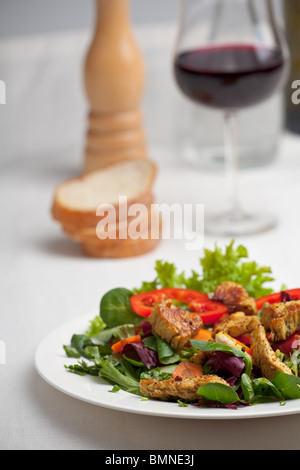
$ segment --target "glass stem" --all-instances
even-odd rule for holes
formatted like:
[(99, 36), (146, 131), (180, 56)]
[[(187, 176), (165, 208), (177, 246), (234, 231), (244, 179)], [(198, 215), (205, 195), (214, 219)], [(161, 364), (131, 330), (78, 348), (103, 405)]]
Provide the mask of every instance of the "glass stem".
[(230, 206), (229, 209), (230, 214), (233, 219), (238, 218), (241, 212), (239, 197), (238, 179), (239, 167), (238, 142), (238, 121), (236, 111), (226, 111), (224, 117), (224, 132), (225, 154), (225, 161), (228, 185), (229, 201)]

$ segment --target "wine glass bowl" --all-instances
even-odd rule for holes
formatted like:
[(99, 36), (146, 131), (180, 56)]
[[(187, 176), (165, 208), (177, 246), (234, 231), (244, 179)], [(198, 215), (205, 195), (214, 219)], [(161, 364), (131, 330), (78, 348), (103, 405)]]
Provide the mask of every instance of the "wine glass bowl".
[(228, 211), (213, 215), (207, 215), (205, 227), (206, 231), (222, 235), (243, 235), (262, 232), (273, 227), (275, 223), (274, 218), (268, 214), (260, 214), (256, 211), (250, 214), (242, 210), (237, 188), (238, 162), (238, 147), (237, 118), (239, 110), (253, 106), (265, 101), (284, 86), (289, 71), (289, 54), (284, 35), (277, 21), (273, 0), (183, 0), (180, 25), (174, 60), (174, 72), (177, 85), (187, 98), (200, 105), (222, 110), (224, 117), (224, 149), (227, 165), (227, 179), (230, 191), (229, 206)]
[(285, 69), (285, 61), (280, 49), (259, 46), (234, 44), (227, 46), (223, 44), (181, 53), (176, 57), (175, 66), (175, 72), (177, 83), (186, 96), (195, 101), (204, 105), (225, 110), (234, 109), (240, 109), (258, 104), (273, 95), (282, 79)]

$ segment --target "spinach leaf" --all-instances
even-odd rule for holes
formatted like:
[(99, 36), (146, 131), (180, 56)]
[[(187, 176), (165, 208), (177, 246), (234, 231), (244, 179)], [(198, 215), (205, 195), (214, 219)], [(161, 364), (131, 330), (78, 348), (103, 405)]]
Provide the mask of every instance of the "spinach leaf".
[(63, 348), (67, 356), (67, 357), (72, 358), (80, 358), (81, 356), (81, 355), (77, 350), (77, 349), (71, 346), (65, 345), (63, 345)]
[(219, 402), (223, 404), (227, 404), (236, 402), (240, 401), (239, 397), (233, 388), (228, 385), (223, 384), (219, 383), (209, 383), (200, 387), (197, 392), (204, 399), (208, 401), (215, 401)]
[(108, 328), (114, 327), (119, 325), (131, 323), (131, 324), (138, 325), (141, 321), (141, 317), (134, 313), (131, 307), (130, 301), (130, 297), (133, 295), (132, 292), (125, 288), (116, 288), (107, 292), (102, 298), (100, 304), (100, 316)]
[(155, 332), (153, 336), (147, 337), (142, 340), (145, 345), (149, 348), (157, 352), (158, 354), (159, 362), (164, 365), (173, 364), (180, 360), (181, 356), (175, 352), (169, 344), (158, 335)]
[[(94, 344), (89, 336), (82, 334), (74, 334), (71, 339), (71, 350), (77, 351), (77, 356), (74, 353), (73, 357), (82, 357), (93, 360), (95, 358), (93, 357), (111, 353), (111, 349), (109, 345), (102, 342), (98, 342), (97, 344)], [(70, 352), (70, 347), (64, 347), (66, 353)]]
[(148, 348), (153, 350), (157, 352), (157, 340), (155, 336), (150, 336), (143, 338), (142, 341)]
[(251, 379), (248, 375), (244, 373), (241, 377), (241, 386), (243, 394), (244, 400), (248, 402), (253, 402), (255, 394), (253, 389)]
[(144, 369), (145, 367), (144, 363), (133, 358), (128, 355), (130, 354), (124, 355), (126, 354), (123, 354), (123, 358), (130, 364), (136, 367), (139, 367)]
[(279, 390), (272, 382), (267, 379), (263, 377), (254, 379), (253, 378), (252, 385), (255, 396), (275, 396), (275, 397), (280, 399), (282, 398), (282, 394)]
[(300, 378), (294, 375), (289, 375), (282, 372), (281, 371), (277, 371), (271, 382), (282, 394), (283, 398), (288, 399), (300, 399)]
[(170, 364), (174, 364), (174, 363), (179, 361), (180, 357), (171, 347), (170, 345), (159, 336), (155, 334), (157, 343), (157, 351), (160, 363), (165, 365)]
[(88, 346), (93, 346), (93, 344), (91, 340), (91, 338), (86, 335), (82, 334), (74, 334), (71, 339), (71, 347), (77, 350), (78, 353), (83, 357), (89, 359), (92, 357), (87, 353), (85, 348)]

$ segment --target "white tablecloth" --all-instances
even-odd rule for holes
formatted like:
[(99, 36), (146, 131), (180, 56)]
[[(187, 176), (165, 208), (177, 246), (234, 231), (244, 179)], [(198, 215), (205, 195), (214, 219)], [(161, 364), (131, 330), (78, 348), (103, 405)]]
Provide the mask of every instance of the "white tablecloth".
[[(152, 278), (155, 259), (162, 259), (174, 262), (183, 270), (199, 269), (198, 259), (201, 253), (187, 252), (180, 241), (163, 241), (156, 251), (139, 258), (123, 260), (98, 260), (83, 257), (79, 247), (65, 238), (58, 225), (51, 220), (50, 211), (54, 186), (59, 182), (79, 172), (81, 163), (81, 131), (85, 125), (83, 115), (74, 117), (72, 105), (61, 112), (71, 118), (67, 124), (57, 112), (61, 103), (51, 99), (50, 83), (40, 71), (44, 65), (47, 71), (52, 69), (46, 62), (35, 69), (35, 78), (30, 77), (30, 71), (12, 46), (10, 50), (6, 72), (19, 70), (23, 79), (8, 82), (8, 104), (0, 109), (5, 132), (2, 125), (2, 148), (0, 181), (1, 229), (0, 267), (1, 273), (0, 296), (0, 339), (6, 350), (6, 364), (0, 364), (0, 449), (186, 449), (299, 449), (300, 415), (263, 419), (227, 421), (212, 421), (169, 419), (124, 413), (91, 405), (69, 397), (45, 383), (34, 369), (34, 356), (36, 348), (45, 335), (64, 322), (97, 309), (102, 293), (116, 286), (132, 287)], [(299, 286), (299, 265), (300, 139), (290, 135), (284, 135), (278, 157), (272, 166), (246, 171), (241, 176), (242, 196), (246, 205), (263, 206), (278, 215), (279, 225), (275, 230), (261, 235), (236, 239), (247, 246), (251, 258), (262, 264), (270, 265), (276, 278), (275, 288), (284, 283), (292, 287)], [(204, 203), (207, 211), (221, 199), (224, 191), (222, 175), (193, 169), (176, 159), (172, 165), (172, 150), (160, 147), (160, 142), (150, 139), (150, 145), (162, 151), (152, 153), (160, 168), (155, 188), (158, 202)], [(37, 88), (31, 110), (25, 104), (30, 105), (17, 86), (35, 83)], [(65, 131), (69, 127), (69, 134), (59, 132), (59, 125), (53, 120), (53, 129), (48, 125), (54, 115)], [(212, 248), (216, 240), (212, 237), (205, 237), (205, 247)], [(84, 108), (84, 99), (80, 97), (76, 100), (80, 114)], [(79, 130), (75, 136), (70, 129), (71, 125)], [(38, 95), (47, 97), (42, 103), (37, 100)], [(217, 239), (221, 247), (228, 239)], [(30, 116), (30, 123), (26, 122), (26, 113)], [(166, 160), (160, 159), (165, 152)]]

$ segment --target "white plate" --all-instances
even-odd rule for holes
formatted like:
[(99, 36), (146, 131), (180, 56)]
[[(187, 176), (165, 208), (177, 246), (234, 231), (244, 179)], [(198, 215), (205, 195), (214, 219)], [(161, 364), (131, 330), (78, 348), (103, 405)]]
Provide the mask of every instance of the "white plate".
[(35, 356), (35, 365), (38, 372), (43, 379), (55, 388), (68, 395), (92, 404), (120, 411), (140, 414), (173, 418), (218, 420), (225, 419), (244, 419), (269, 417), (287, 415), (300, 413), (300, 399), (288, 401), (283, 405), (279, 403), (263, 404), (237, 409), (239, 410), (189, 407), (179, 407), (177, 403), (162, 402), (151, 400), (144, 401), (139, 397), (120, 390), (116, 393), (110, 393), (112, 386), (105, 383), (104, 379), (88, 376), (79, 376), (68, 371), (64, 366), (76, 363), (76, 359), (67, 358), (62, 345), (68, 345), (73, 334), (82, 334), (87, 330), (90, 321), (95, 317), (96, 313), (85, 315), (63, 324), (44, 338), (37, 348)]

